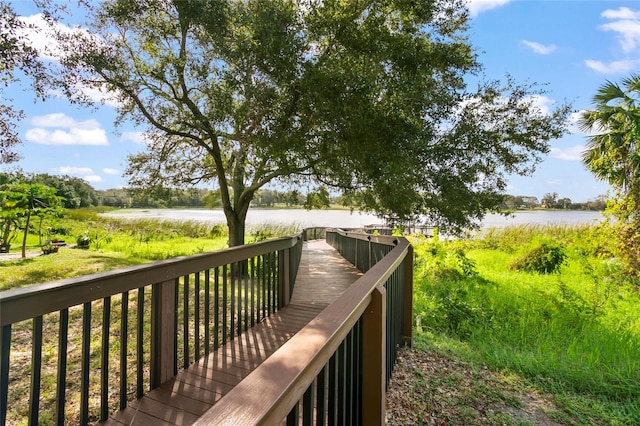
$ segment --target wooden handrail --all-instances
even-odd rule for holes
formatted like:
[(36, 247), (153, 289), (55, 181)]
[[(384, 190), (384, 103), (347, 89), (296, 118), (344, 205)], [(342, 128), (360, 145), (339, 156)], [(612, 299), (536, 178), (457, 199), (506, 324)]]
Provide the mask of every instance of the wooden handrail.
[(385, 283), (411, 252), (409, 242), (403, 238), (393, 238), (396, 245), (389, 254), (373, 266), (335, 301), (248, 376), (197, 421), (196, 425), (264, 425), (279, 424), (301, 398), (305, 392), (368, 307), (374, 291)]
[[(80, 400), (79, 419), (81, 424), (86, 424), (90, 415), (89, 400), (97, 395), (100, 399), (100, 421), (106, 420), (111, 409), (109, 395), (115, 383), (109, 383), (109, 371), (113, 370), (119, 378), (119, 408), (126, 407), (130, 387), (134, 388), (137, 399), (195, 361), (283, 307), (290, 292), (294, 279), (302, 248), (302, 239), (309, 235), (304, 231), (297, 235), (214, 252), (154, 262), (143, 265), (0, 292), (0, 425), (5, 424), (8, 408), (10, 356), (13, 330), (23, 330), (27, 321), (31, 320), (31, 384), (29, 388), (29, 422), (36, 424), (39, 416), (43, 341), (43, 322), (50, 327), (58, 322), (58, 334), (49, 344), (57, 344), (57, 384), (46, 389), (56, 394), (55, 414), (60, 423), (65, 416), (68, 360), (71, 356), (68, 351), (71, 310), (77, 313), (81, 307), (80, 317), (73, 315), (74, 324), (82, 329), (73, 351), (80, 359)], [(118, 355), (110, 354), (111, 317), (120, 322)], [(99, 386), (90, 384), (90, 368), (93, 361), (99, 362), (102, 373)], [(92, 313), (101, 313), (100, 327), (101, 334), (96, 345), (92, 338)], [(207, 326), (201, 339), (200, 315)], [(129, 323), (129, 310), (136, 316), (135, 325)], [(135, 351), (136, 362), (130, 363), (130, 349)], [(99, 361), (91, 350), (100, 347)], [(208, 310), (212, 296), (215, 308)], [(204, 304), (200, 303), (200, 293), (204, 296)], [(112, 313), (112, 305), (119, 308)]]
[(160, 283), (199, 271), (237, 262), (267, 252), (291, 248), (303, 236), (297, 235), (209, 253), (181, 257), (153, 262), (147, 264), (46, 283), (0, 292), (0, 327), (84, 303), (138, 288), (144, 283)]

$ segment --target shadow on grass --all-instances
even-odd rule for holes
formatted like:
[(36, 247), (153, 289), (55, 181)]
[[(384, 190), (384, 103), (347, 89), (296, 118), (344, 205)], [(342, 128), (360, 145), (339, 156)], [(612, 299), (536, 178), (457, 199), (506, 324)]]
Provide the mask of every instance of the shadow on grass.
[(0, 281), (0, 291), (71, 278), (147, 263), (147, 261), (136, 258), (113, 256), (107, 254), (87, 252), (82, 252), (81, 256), (76, 256), (80, 253), (58, 254), (53, 254), (49, 256), (40, 256), (28, 259), (14, 260), (0, 263), (0, 273), (3, 277)]

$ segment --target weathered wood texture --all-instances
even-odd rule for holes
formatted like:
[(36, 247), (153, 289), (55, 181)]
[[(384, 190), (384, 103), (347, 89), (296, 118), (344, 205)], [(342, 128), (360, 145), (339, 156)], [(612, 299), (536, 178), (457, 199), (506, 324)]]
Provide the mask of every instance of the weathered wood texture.
[(201, 360), (194, 363), (188, 368), (131, 404), (125, 409), (116, 413), (104, 424), (153, 425), (187, 425), (193, 423), (245, 377), (342, 294), (348, 287), (362, 275), (334, 249), (322, 240), (305, 241), (302, 258), (290, 304)]

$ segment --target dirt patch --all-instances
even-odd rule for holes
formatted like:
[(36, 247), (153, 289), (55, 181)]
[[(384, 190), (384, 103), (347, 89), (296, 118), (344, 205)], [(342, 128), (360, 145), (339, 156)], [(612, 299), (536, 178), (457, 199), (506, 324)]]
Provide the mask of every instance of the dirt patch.
[(549, 414), (557, 410), (550, 396), (531, 391), (524, 391), (519, 386), (484, 367), (464, 364), (434, 353), (410, 349), (402, 349), (399, 354), (397, 363), (387, 393), (387, 425), (530, 425), (553, 426), (561, 424), (552, 420)]
[[(13, 252), (9, 253), (0, 253), (0, 262), (7, 261), (18, 260), (22, 259), (22, 255), (21, 252)], [(42, 255), (42, 251), (28, 251), (30, 252), (26, 252), (26, 258), (31, 258), (36, 257)]]

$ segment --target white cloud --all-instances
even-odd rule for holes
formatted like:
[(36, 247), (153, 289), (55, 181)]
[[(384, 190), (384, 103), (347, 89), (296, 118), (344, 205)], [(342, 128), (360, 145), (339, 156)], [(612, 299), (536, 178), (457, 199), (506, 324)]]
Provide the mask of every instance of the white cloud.
[(533, 95), (530, 99), (534, 107), (538, 108), (539, 112), (543, 115), (551, 115), (551, 106), (557, 102), (552, 99), (545, 96), (539, 95)]
[(109, 175), (119, 175), (120, 173), (120, 171), (116, 169), (108, 168), (104, 168), (103, 167), (102, 172)]
[(483, 12), (486, 11), (503, 6), (510, 2), (512, 0), (467, 0), (467, 5), (471, 16), (474, 17)]
[(63, 175), (76, 176), (93, 183), (98, 182), (102, 182), (103, 180), (101, 176), (95, 174), (92, 168), (88, 167), (63, 166), (61, 167), (52, 169), (54, 173), (57, 173)]
[[(31, 122), (35, 127), (28, 130), (25, 135), (26, 140), (34, 143), (46, 145), (78, 145), (105, 146), (109, 145), (105, 130), (100, 125), (98, 121), (91, 119), (83, 121), (77, 121), (71, 117), (61, 113), (57, 113), (34, 117)], [(50, 128), (55, 128), (55, 130), (50, 130)]]
[[(97, 88), (88, 87), (79, 83), (74, 86), (73, 92), (88, 100), (115, 108), (119, 107), (121, 104), (113, 94), (103, 87)], [(49, 94), (61, 99), (67, 99), (67, 97), (61, 90), (53, 89), (48, 92)]]
[(124, 131), (120, 137), (120, 141), (124, 142), (128, 141), (143, 145), (148, 145), (149, 139), (144, 132), (136, 131)]
[(62, 166), (57, 169), (57, 170), (60, 174), (67, 175), (82, 176), (86, 175), (90, 175), (94, 173), (91, 167), (86, 167), (63, 166)]
[(582, 159), (582, 154), (586, 148), (582, 145), (576, 145), (574, 146), (563, 149), (557, 148), (551, 148), (550, 155), (553, 158), (562, 159), (560, 160), (578, 161)]
[(581, 128), (579, 123), (582, 115), (586, 110), (582, 110), (580, 111), (576, 111), (570, 114), (568, 120), (568, 129), (570, 133), (575, 134), (585, 134)]
[(624, 57), (607, 62), (606, 61), (590, 59), (585, 60), (585, 65), (590, 68), (599, 73), (606, 74), (623, 74), (628, 73), (636, 68), (640, 62), (639, 58), (640, 54), (640, 11), (631, 9), (627, 7), (621, 7), (617, 9), (608, 9), (601, 13), (601, 17), (610, 21), (599, 26), (598, 29), (602, 31), (615, 33)]
[(85, 29), (78, 27), (72, 27), (56, 22), (51, 25), (44, 17), (42, 13), (29, 16), (22, 16), (18, 18), (25, 24), (25, 28), (18, 34), (25, 37), (29, 41), (29, 45), (36, 49), (42, 58), (58, 61), (62, 54), (62, 52), (55, 38), (55, 32), (65, 35), (71, 35), (80, 33), (86, 36), (96, 37)]
[(631, 71), (636, 68), (639, 62), (638, 60), (629, 59), (614, 61), (607, 63), (597, 60), (589, 60), (584, 61), (587, 66), (597, 72), (604, 74), (616, 74), (627, 73)]
[(549, 45), (544, 45), (539, 43), (526, 40), (522, 40), (521, 43), (525, 46), (531, 49), (536, 53), (544, 55), (550, 54), (558, 48), (553, 44)]
[(640, 20), (640, 11), (634, 11), (626, 7), (620, 7), (619, 9), (615, 10), (608, 9), (603, 12), (601, 16), (608, 19), (625, 19)]
[(93, 119), (82, 121), (79, 122), (63, 113), (55, 113), (42, 116), (33, 117), (30, 123), (38, 127), (74, 128), (84, 129), (89, 130), (99, 128), (100, 126), (99, 122)]
[(604, 31), (610, 31), (617, 33), (620, 44), (624, 52), (628, 53), (634, 51), (640, 42), (640, 19), (632, 20), (626, 19), (616, 21), (601, 25), (599, 28)]
[(600, 126), (596, 126), (596, 128), (589, 130), (583, 130), (580, 125), (580, 122), (582, 115), (587, 110), (579, 110), (581, 111), (576, 111), (570, 114), (568, 120), (568, 129), (571, 134), (581, 135), (588, 136), (593, 136), (598, 134), (604, 131)]
[(39, 144), (48, 145), (76, 145), (105, 146), (109, 144), (104, 129), (98, 129), (86, 130), (74, 128), (68, 131), (60, 130), (51, 131), (41, 128), (34, 128), (27, 131), (25, 136), (28, 141)]
[[(42, 14), (35, 14), (37, 15), (25, 16), (18, 18), (25, 23), (25, 28), (21, 30), (20, 35), (24, 37), (28, 40), (28, 44), (37, 50), (41, 58), (59, 62), (64, 53), (55, 38), (55, 32), (60, 33), (66, 36), (78, 34), (95, 39), (97, 37), (81, 27), (72, 27), (56, 22), (51, 25), (45, 20)], [(115, 108), (119, 105), (117, 99), (104, 88), (95, 88), (77, 84), (75, 88), (75, 93), (80, 94), (93, 101), (101, 103)], [(66, 99), (66, 96), (60, 90), (51, 90), (50, 93), (54, 96)]]

